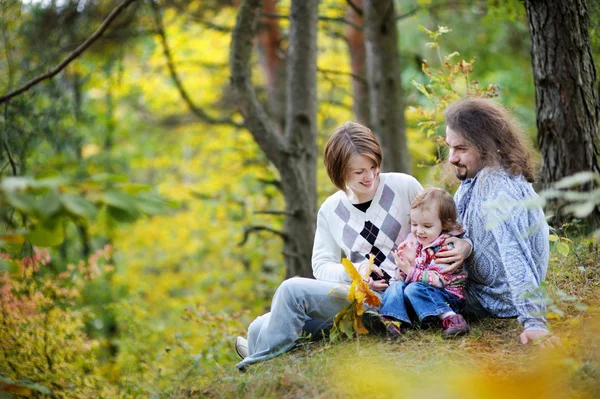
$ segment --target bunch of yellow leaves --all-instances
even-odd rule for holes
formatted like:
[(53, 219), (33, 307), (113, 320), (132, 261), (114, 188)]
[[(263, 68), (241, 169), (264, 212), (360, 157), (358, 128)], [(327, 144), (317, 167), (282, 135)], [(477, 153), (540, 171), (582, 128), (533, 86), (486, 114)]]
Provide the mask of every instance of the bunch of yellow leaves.
[[(364, 326), (362, 322), (362, 316), (364, 312), (364, 302), (371, 306), (381, 306), (381, 299), (368, 287), (368, 282), (364, 281), (362, 277), (349, 259), (344, 258), (341, 263), (352, 280), (347, 297), (347, 299), (350, 303), (335, 316), (334, 323), (334, 328), (349, 337), (353, 336), (356, 331), (359, 334), (368, 334), (368, 330)], [(374, 255), (371, 253), (367, 275), (369, 277), (374, 260)]]

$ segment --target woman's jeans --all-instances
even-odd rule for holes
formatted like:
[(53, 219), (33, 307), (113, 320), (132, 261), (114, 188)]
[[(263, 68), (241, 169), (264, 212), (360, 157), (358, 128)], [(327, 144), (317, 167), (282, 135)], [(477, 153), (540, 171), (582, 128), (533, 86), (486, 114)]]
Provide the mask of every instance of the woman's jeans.
[(450, 311), (461, 312), (465, 302), (443, 289), (435, 287), (421, 282), (416, 282), (408, 284), (399, 281), (390, 285), (384, 293), (380, 313), (382, 316), (391, 317), (408, 324), (412, 324), (408, 312), (413, 309), (421, 323), (426, 318), (432, 316), (436, 316)]
[(342, 284), (296, 277), (284, 281), (277, 290), (272, 301), (271, 312), (259, 317), (250, 324), (248, 331), (248, 344), (249, 356), (236, 365), (240, 370), (251, 364), (278, 356), (291, 349), (296, 341), (303, 332), (314, 334), (330, 327), (335, 315), (347, 305), (347, 291), (342, 290), (329, 296), (332, 289)]

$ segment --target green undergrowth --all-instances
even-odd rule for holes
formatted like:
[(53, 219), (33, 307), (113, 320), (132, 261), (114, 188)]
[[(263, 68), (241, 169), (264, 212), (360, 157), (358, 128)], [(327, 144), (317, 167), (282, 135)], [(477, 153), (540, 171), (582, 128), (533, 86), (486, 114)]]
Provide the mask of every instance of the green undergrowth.
[(375, 336), (362, 336), (331, 343), (326, 340), (305, 343), (289, 353), (272, 360), (254, 365), (242, 373), (230, 365), (223, 365), (212, 381), (193, 388), (193, 382), (169, 396), (184, 398), (392, 398), (398, 397), (491, 398), (521, 397), (568, 398), (600, 398), (600, 293), (598, 287), (600, 280), (598, 248), (583, 239), (580, 243), (570, 243), (570, 251), (567, 257), (553, 249), (546, 283), (552, 332), (562, 341), (559, 347), (551, 348), (534, 345), (521, 345), (517, 339), (522, 329), (516, 320), (487, 319), (471, 324), (471, 333), (466, 337), (446, 341), (436, 329), (410, 331), (394, 342)]

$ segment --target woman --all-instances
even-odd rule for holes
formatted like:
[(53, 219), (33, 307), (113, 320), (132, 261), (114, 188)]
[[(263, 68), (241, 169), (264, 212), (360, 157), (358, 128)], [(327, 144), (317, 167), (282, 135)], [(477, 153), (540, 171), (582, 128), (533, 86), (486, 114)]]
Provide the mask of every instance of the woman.
[[(236, 342), (236, 350), (244, 359), (237, 366), (240, 370), (251, 364), (277, 356), (291, 349), (302, 332), (315, 333), (330, 325), (335, 315), (347, 304), (346, 295), (329, 295), (333, 287), (351, 282), (341, 263), (340, 254), (350, 259), (362, 275), (367, 273), (369, 255), (374, 254), (378, 275), (383, 270), (393, 276), (396, 267), (392, 253), (410, 232), (408, 217), (411, 201), (422, 189), (418, 181), (409, 175), (398, 173), (380, 173), (382, 151), (374, 134), (367, 128), (357, 123), (347, 122), (333, 132), (325, 147), (324, 162), (329, 178), (340, 190), (325, 200), (319, 211), (312, 258), (313, 273), (316, 280), (296, 277), (284, 281), (276, 292), (271, 305), (271, 312), (257, 318), (249, 327), (246, 356), (246, 341), (239, 336)], [(466, 241), (453, 238), (455, 248), (449, 250), (441, 263), (462, 262), (471, 249)], [(388, 286), (384, 279), (374, 280), (367, 275), (370, 288), (380, 293), (384, 292)]]

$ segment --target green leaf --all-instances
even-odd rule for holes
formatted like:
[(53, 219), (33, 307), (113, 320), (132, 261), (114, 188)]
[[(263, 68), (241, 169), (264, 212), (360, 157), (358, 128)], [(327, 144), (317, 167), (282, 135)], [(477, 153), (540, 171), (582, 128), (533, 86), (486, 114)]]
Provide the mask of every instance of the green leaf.
[(91, 181), (100, 182), (108, 182), (123, 183), (128, 181), (128, 177), (125, 175), (114, 174), (104, 173), (99, 173), (101, 174), (96, 174), (91, 176), (90, 179)]
[(134, 195), (139, 193), (146, 192), (150, 191), (152, 188), (152, 186), (146, 184), (132, 183), (127, 183), (129, 184), (119, 186), (123, 189), (123, 191), (129, 194)]
[(553, 234), (549, 236), (549, 241), (554, 242), (558, 241), (559, 239), (560, 238), (556, 235), (553, 235)]
[(570, 249), (569, 245), (564, 242), (559, 242), (556, 247), (558, 252), (565, 257), (569, 255)]
[(22, 244), (25, 240), (23, 234), (13, 233), (8, 234), (0, 235), (0, 240), (5, 243), (14, 244)]
[(15, 208), (25, 213), (31, 213), (35, 208), (35, 198), (33, 195), (26, 193), (14, 191), (5, 191), (5, 197), (8, 203)]
[(413, 79), (412, 83), (417, 89), (427, 97), (430, 98), (431, 96), (431, 95), (426, 89), (424, 85), (414, 80)]
[(137, 208), (143, 213), (151, 215), (165, 214), (165, 202), (158, 197), (148, 193), (147, 193), (136, 196), (136, 202)]
[(62, 206), (59, 196), (55, 193), (51, 192), (43, 196), (35, 203), (37, 211), (45, 218), (48, 218), (54, 215), (60, 211)]
[(12, 192), (19, 190), (24, 190), (31, 186), (33, 179), (29, 177), (6, 177), (0, 182), (0, 187), (5, 193)]
[(11, 267), (10, 263), (7, 261), (3, 259), (0, 259), (0, 272), (5, 271), (9, 271)]
[(581, 311), (586, 311), (588, 310), (588, 306), (582, 303), (576, 303), (574, 306), (576, 310)]
[(573, 213), (574, 216), (578, 218), (584, 218), (591, 214), (594, 210), (597, 204), (591, 201), (581, 203), (573, 204), (565, 207), (565, 212)]
[(556, 183), (555, 182), (554, 188), (558, 189), (562, 189), (584, 184), (585, 184), (591, 181), (598, 180), (598, 176), (592, 172), (579, 172), (569, 176), (565, 177)]
[(60, 200), (67, 210), (73, 215), (81, 217), (85, 219), (90, 220), (94, 219), (97, 213), (96, 207), (91, 203), (81, 196), (72, 194), (63, 194), (60, 196)]
[(139, 218), (139, 213), (137, 210), (129, 211), (114, 207), (110, 205), (107, 208), (107, 216), (113, 220), (124, 223), (131, 223)]
[(56, 246), (62, 243), (64, 239), (64, 229), (62, 223), (55, 223), (55, 226), (51, 227), (47, 227), (40, 223), (27, 235), (27, 237), (33, 245), (41, 247), (49, 247)]
[(134, 213), (136, 212), (136, 205), (134, 197), (122, 192), (118, 191), (110, 190), (112, 191), (107, 191), (102, 194), (102, 201), (108, 205), (123, 210), (127, 212)]
[(68, 181), (65, 177), (57, 176), (55, 177), (48, 177), (40, 179), (33, 180), (30, 185), (33, 188), (38, 188), (55, 190), (60, 186), (68, 183)]
[[(346, 317), (341, 320), (340, 319), (339, 327), (340, 331), (350, 338), (354, 335), (354, 329), (352, 319), (351, 317)], [(349, 316), (351, 315), (346, 315)]]

